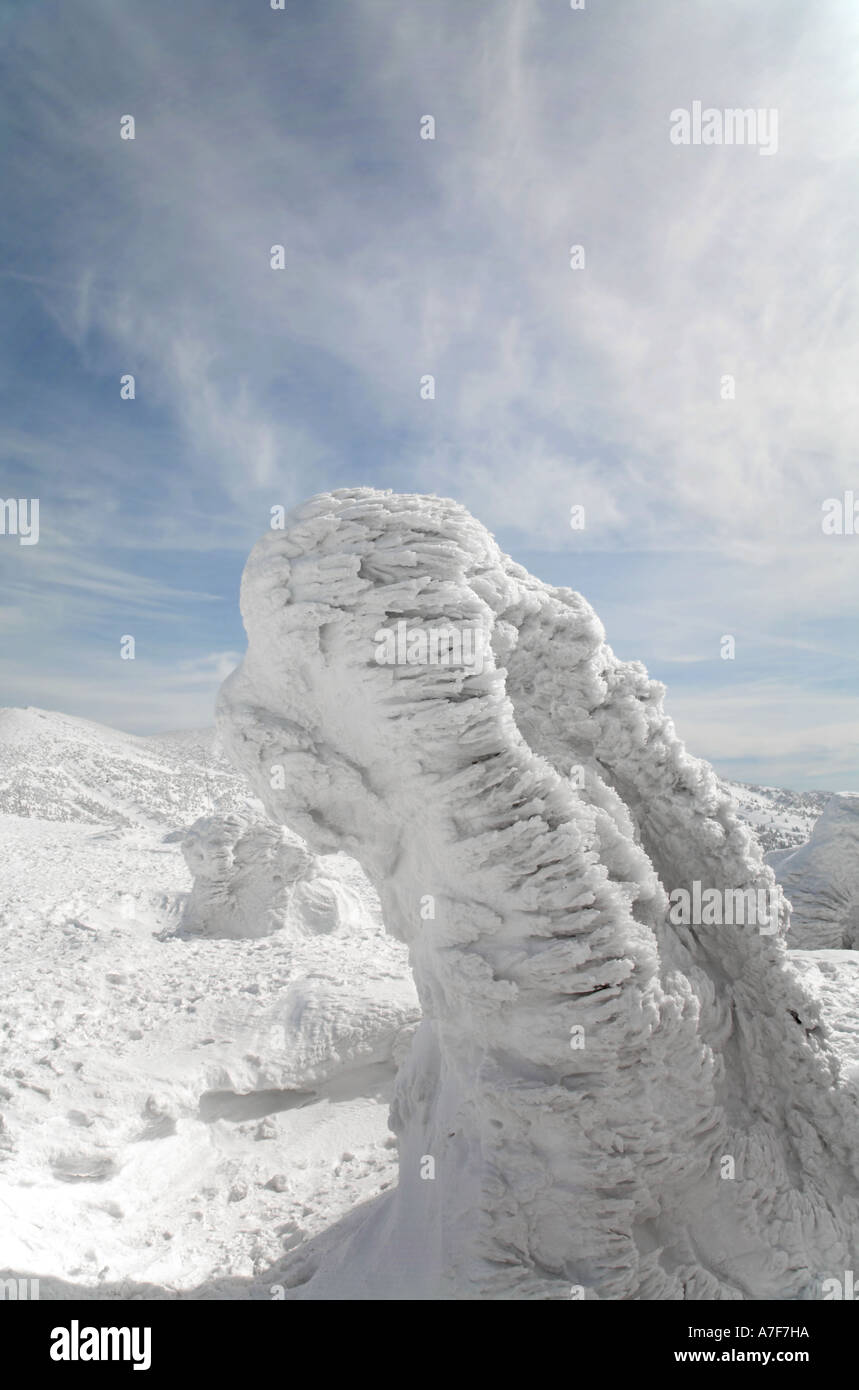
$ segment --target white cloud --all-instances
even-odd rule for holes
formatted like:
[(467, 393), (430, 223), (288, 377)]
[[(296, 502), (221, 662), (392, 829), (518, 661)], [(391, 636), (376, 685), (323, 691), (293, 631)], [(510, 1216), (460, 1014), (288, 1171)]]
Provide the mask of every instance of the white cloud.
[(240, 652), (208, 653), (199, 659), (167, 664), (141, 658), (129, 661), (101, 656), (71, 666), (56, 655), (39, 671), (34, 671), (31, 664), (12, 657), (4, 666), (4, 701), (9, 705), (49, 708), (95, 720), (134, 733), (145, 734), (183, 728), (209, 728), (213, 723), (214, 702), (220, 684), (240, 660)]

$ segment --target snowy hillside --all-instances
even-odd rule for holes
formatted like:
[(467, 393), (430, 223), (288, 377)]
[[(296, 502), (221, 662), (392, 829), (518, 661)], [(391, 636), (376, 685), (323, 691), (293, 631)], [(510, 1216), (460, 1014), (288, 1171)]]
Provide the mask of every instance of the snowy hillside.
[[(45, 710), (0, 711), (3, 873), (0, 877), (0, 1030), (0, 1271), (39, 1277), (42, 1297), (60, 1296), (67, 1285), (84, 1298), (197, 1290), (198, 1296), (268, 1297), (285, 1255), (396, 1179), (395, 1154), (387, 1116), (396, 1065), (419, 1013), (404, 949), (382, 931), (376, 897), (355, 864), (339, 855), (318, 861), (306, 897), (291, 904), (288, 929), (263, 940), (204, 940), (181, 926), (191, 880), (181, 849), (188, 823), (216, 806), (249, 808), (248, 786), (213, 750), (210, 732), (143, 739)], [(335, 933), (319, 905), (349, 904)]]
[(812, 791), (804, 792), (732, 782), (722, 782), (731, 796), (741, 819), (753, 830), (764, 852), (790, 849), (805, 843), (811, 834), (814, 825), (830, 797), (831, 793)]
[(215, 747), (214, 732), (200, 731), (144, 738), (120, 732), (92, 722), (50, 711), (29, 708), (0, 710), (0, 812), (52, 821), (74, 821), (97, 825), (127, 826), (144, 824), (174, 826), (187, 823), (214, 809), (237, 809), (248, 801), (247, 788)]

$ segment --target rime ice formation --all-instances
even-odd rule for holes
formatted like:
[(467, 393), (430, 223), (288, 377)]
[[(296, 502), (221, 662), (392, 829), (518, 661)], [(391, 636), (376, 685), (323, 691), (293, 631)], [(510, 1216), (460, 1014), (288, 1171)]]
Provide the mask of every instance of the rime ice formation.
[(245, 818), (236, 813), (198, 819), (188, 830), (182, 842), (182, 852), (194, 882), (183, 913), (183, 927), (191, 933), (212, 937), (264, 937), (285, 926), (296, 884), (312, 860), (299, 838), (281, 827), (265, 822), (249, 825)]
[[(448, 500), (356, 489), (313, 498), (255, 546), (243, 575), (241, 604), (249, 645), (243, 664), (222, 686), (218, 718), (224, 745), (274, 819), (298, 831), (317, 854), (343, 849), (358, 860), (379, 893), (386, 927), (407, 943), (424, 1016), (398, 1078), (391, 1123), (400, 1141), (399, 1183), (323, 1262), (301, 1297), (566, 1299), (574, 1288), (599, 1299), (811, 1298), (858, 1258), (857, 1091), (828, 1035), (814, 994), (791, 965), (782, 939), (745, 927), (673, 927), (667, 919), (667, 893), (676, 888), (773, 889), (773, 876), (708, 766), (686, 754), (642, 665), (616, 660), (593, 611), (578, 593), (544, 585), (510, 560), (464, 508)], [(471, 627), (482, 636), (484, 660), (471, 666), (379, 662), (380, 636), (403, 621), (411, 632)], [(283, 790), (271, 787), (275, 765), (284, 768)]]
[(770, 856), (776, 875), (791, 905), (790, 926), (787, 940), (790, 947), (805, 949), (856, 949), (859, 945), (859, 794), (834, 794), (814, 826), (809, 842), (791, 853)]
[(363, 898), (350, 887), (349, 879), (357, 872), (357, 865), (326, 863), (310, 852), (302, 838), (281, 826), (236, 812), (218, 816), (201, 818), (190, 827), (182, 843), (182, 851), (194, 882), (183, 913), (183, 928), (190, 933), (207, 937), (258, 938), (286, 929), (295, 935), (325, 934), (346, 929), (364, 914)]

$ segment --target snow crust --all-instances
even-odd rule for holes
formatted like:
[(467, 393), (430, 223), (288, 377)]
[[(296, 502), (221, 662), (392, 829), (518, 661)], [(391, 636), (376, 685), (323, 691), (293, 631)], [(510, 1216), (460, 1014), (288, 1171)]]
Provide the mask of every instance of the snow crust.
[[(837, 957), (797, 966), (785, 947), (786, 908), (776, 937), (747, 926), (672, 926), (667, 894), (677, 888), (775, 889), (773, 874), (709, 766), (687, 754), (663, 708), (663, 690), (640, 665), (617, 660), (594, 613), (580, 594), (543, 584), (509, 559), (465, 508), (444, 499), (348, 489), (312, 499), (255, 546), (243, 576), (241, 605), (250, 646), (241, 667), (223, 684), (217, 718), (224, 745), (273, 819), (301, 835), (316, 855), (344, 851), (358, 859), (378, 894), (387, 931), (407, 944), (423, 1016), (399, 1075), (390, 1121), (399, 1139), (399, 1183), (333, 1244), (295, 1297), (563, 1299), (576, 1290), (599, 1299), (819, 1298), (822, 1280), (856, 1266), (859, 1215), (856, 1033), (839, 1025), (855, 1004), (856, 974)], [(478, 630), (488, 656), (478, 667), (378, 663), (378, 632), (399, 624)]]

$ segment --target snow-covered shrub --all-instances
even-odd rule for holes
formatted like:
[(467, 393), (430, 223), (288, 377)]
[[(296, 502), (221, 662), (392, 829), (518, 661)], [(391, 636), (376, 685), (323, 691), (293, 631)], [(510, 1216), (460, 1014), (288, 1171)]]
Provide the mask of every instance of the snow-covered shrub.
[(333, 932), (348, 920), (355, 906), (346, 884), (330, 875), (300, 837), (284, 827), (236, 813), (201, 818), (190, 827), (182, 843), (182, 851), (193, 878), (193, 886), (184, 908), (183, 928), (190, 933), (209, 937), (258, 938), (285, 929), (304, 935)]

